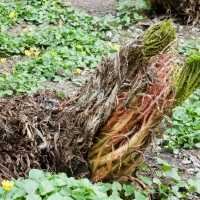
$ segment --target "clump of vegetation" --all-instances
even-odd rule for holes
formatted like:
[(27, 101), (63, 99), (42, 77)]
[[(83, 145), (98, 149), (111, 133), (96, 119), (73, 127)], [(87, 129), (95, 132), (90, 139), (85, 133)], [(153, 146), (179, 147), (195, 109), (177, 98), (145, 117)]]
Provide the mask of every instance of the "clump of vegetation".
[(167, 135), (166, 134), (164, 138), (167, 147), (175, 152), (178, 152), (178, 149), (182, 148), (187, 149), (194, 147), (200, 148), (200, 131), (199, 133), (200, 128), (199, 123), (200, 125), (200, 90), (198, 89), (200, 86), (200, 56), (199, 52), (195, 51), (191, 51), (188, 57), (185, 61), (185, 65), (179, 75), (178, 82), (177, 80), (176, 87), (177, 91), (175, 97), (177, 100), (174, 105), (178, 106), (174, 108), (172, 116), (172, 122), (171, 127), (166, 131)]
[(3, 73), (0, 77), (1, 81), (0, 88), (1, 89), (0, 96), (16, 94), (17, 95), (23, 92), (27, 92), (30, 94), (34, 93), (40, 86), (41, 88), (43, 82), (48, 81), (59, 81), (69, 79), (74, 74), (76, 74), (76, 68), (87, 69), (95, 68), (97, 64), (103, 57), (113, 53), (119, 48), (118, 45), (106, 42), (84, 31), (72, 28), (61, 27), (59, 28), (49, 28), (36, 32), (30, 33), (29, 37), (26, 32), (18, 37), (14, 37), (7, 34), (2, 34), (3, 41), (2, 42), (2, 46), (0, 51), (5, 53), (8, 55), (14, 55), (19, 54), (24, 55), (24, 59), (16, 64), (12, 69), (6, 69), (6, 61), (1, 65), (5, 68)]
[[(91, 16), (82, 11), (70, 8), (70, 2), (64, 3), (60, 0), (56, 1), (16, 1), (12, 0), (8, 2), (0, 2), (0, 9), (2, 16), (0, 20), (0, 39), (1, 45), (0, 49), (1, 59), (1, 64), (3, 68), (3, 72), (0, 76), (1, 83), (0, 86), (0, 97), (7, 95), (17, 95), (24, 93), (33, 94), (39, 88), (43, 87), (42, 83), (46, 81), (63, 81), (72, 77), (76, 72), (76, 68), (81, 68), (81, 70), (87, 70), (95, 67), (100, 60), (105, 56), (107, 57), (119, 49), (119, 44), (115, 43), (119, 41), (119, 31), (124, 27), (131, 24), (137, 15), (137, 11), (146, 5), (137, 4), (136, 7), (132, 4), (130, 9), (134, 9), (134, 16), (131, 14), (133, 10), (126, 14), (131, 16), (126, 17), (122, 17), (123, 13), (127, 13), (127, 7), (123, 6), (119, 3), (118, 8), (121, 9), (117, 18), (111, 15), (100, 18)], [(26, 28), (22, 29), (18, 35), (11, 35), (9, 31), (19, 26), (23, 26), (26, 22)], [(17, 56), (17, 60), (22, 60), (11, 67), (7, 67), (7, 62)], [(138, 16), (138, 20), (142, 18)], [(123, 4), (128, 6), (128, 3)]]
[(122, 200), (135, 199), (133, 198), (140, 199), (147, 199), (145, 192), (140, 191), (132, 185), (122, 185), (118, 182), (114, 182), (110, 184), (108, 183), (97, 183), (93, 184), (87, 179), (83, 179), (77, 180), (72, 177), (67, 177), (67, 175), (63, 173), (53, 175), (48, 172), (43, 172), (36, 169), (32, 169), (29, 173), (29, 179), (25, 179), (21, 178), (17, 180), (13, 179), (14, 186), (9, 188), (9, 190), (6, 190), (1, 187), (0, 190), (0, 199), (13, 200), (43, 200), (41, 199), (48, 200), (81, 200), (88, 199), (95, 200), (93, 199), (100, 200), (103, 198), (107, 200)]
[(156, 161), (155, 159), (156, 164), (156, 168), (153, 169), (144, 163), (142, 163), (137, 174), (137, 178), (142, 181), (143, 185), (143, 186), (146, 190), (147, 188), (148, 194), (150, 193), (152, 199), (158, 199), (162, 200), (173, 199), (173, 200), (184, 199), (188, 197), (192, 194), (196, 193), (197, 195), (200, 194), (200, 188), (198, 184), (197, 184), (200, 179), (200, 173), (197, 173), (196, 176), (191, 178), (187, 180), (182, 180), (180, 171), (176, 168), (171, 166), (165, 161), (158, 157)]
[(131, 24), (136, 21), (138, 21), (146, 18), (147, 16), (141, 12), (139, 11), (146, 9), (146, 10), (150, 10), (151, 8), (150, 4), (145, 0), (137, 0), (135, 4), (134, 5), (133, 1), (124, 1), (118, 2), (115, 6), (115, 7), (118, 11), (116, 20), (117, 20), (119, 24), (123, 25), (125, 27), (129, 26)]
[(174, 108), (171, 120), (172, 120), (171, 128), (167, 129), (166, 134), (164, 137), (165, 144), (167, 148), (174, 151), (174, 153), (178, 153), (178, 149), (184, 148), (182, 149), (190, 149), (194, 147), (199, 148), (200, 148), (200, 90), (198, 89), (181, 105), (175, 108)]
[(192, 37), (194, 38), (190, 38), (187, 40), (183, 39), (179, 39), (178, 42), (178, 50), (180, 54), (185, 56), (187, 57), (190, 53), (192, 51), (196, 51), (198, 52), (200, 48), (200, 38), (198, 37)]
[[(106, 21), (106, 20), (97, 18), (90, 16), (83, 12), (70, 8), (70, 4), (65, 4), (61, 1), (55, 1), (54, 3), (50, 1), (23, 1), (0, 2), (0, 9), (3, 13), (0, 23), (1, 28), (0, 37), (1, 47), (0, 47), (2, 74), (0, 74), (0, 97), (7, 95), (18, 95), (25, 92), (29, 94), (35, 93), (37, 89), (42, 87), (42, 83), (46, 81), (60, 81), (68, 79), (82, 70), (87, 70), (95, 67), (104, 56), (108, 56), (119, 49), (119, 45), (115, 43), (110, 42), (116, 33), (114, 28), (118, 25)], [(10, 28), (15, 28), (18, 24), (29, 23), (27, 28), (22, 29), (19, 35), (12, 36), (9, 32)], [(8, 62), (17, 57), (18, 62), (14, 66), (7, 67)]]
[(148, 177), (143, 174), (151, 171), (146, 164), (141, 164), (141, 174), (137, 173), (138, 183), (143, 187), (143, 191), (139, 188), (139, 184), (136, 188), (136, 182), (131, 184), (121, 184), (117, 182), (108, 183), (96, 182), (98, 183), (93, 183), (86, 179), (77, 180), (72, 177), (67, 177), (66, 173), (60, 173), (52, 175), (51, 173), (42, 171), (37, 169), (30, 169), (28, 179), (21, 178), (17, 179), (12, 179), (12, 181), (6, 180), (2, 180), (2, 187), (0, 187), (0, 199), (9, 200), (47, 200), (84, 200), (88, 199), (93, 200), (100, 200), (103, 198), (107, 200), (149, 200), (151, 197), (163, 200), (167, 199), (184, 199), (192, 193), (196, 192), (200, 194), (200, 190), (198, 182), (199, 174), (187, 181), (182, 181), (178, 170), (168, 165), (165, 161), (158, 159), (158, 163), (160, 167), (160, 170), (156, 170), (153, 177)]

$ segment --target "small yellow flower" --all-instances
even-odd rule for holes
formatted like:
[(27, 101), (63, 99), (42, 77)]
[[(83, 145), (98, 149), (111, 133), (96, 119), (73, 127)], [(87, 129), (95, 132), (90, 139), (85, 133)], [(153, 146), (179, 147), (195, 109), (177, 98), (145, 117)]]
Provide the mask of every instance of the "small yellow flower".
[(115, 44), (114, 47), (114, 48), (117, 52), (120, 48), (118, 44)]
[(108, 42), (108, 45), (111, 46), (112, 46), (112, 42)]
[(26, 27), (24, 30), (23, 28), (23, 32), (28, 33), (29, 31), (28, 27), (27, 29)]
[(51, 52), (52, 57), (53, 56), (58, 54), (55, 52)]
[(35, 49), (36, 48), (31, 47), (30, 50), (31, 51), (33, 52)]
[(71, 2), (67, 2), (67, 5), (70, 6), (71, 4)]
[(77, 49), (81, 49), (83, 47), (81, 45), (77, 45), (76, 47)]
[(2, 58), (0, 59), (2, 63), (5, 63), (7, 59), (6, 58)]
[(35, 54), (33, 55), (37, 56), (41, 53), (38, 51), (37, 51), (33, 53)]
[(62, 25), (63, 23), (63, 21), (61, 20), (59, 20), (59, 25)]
[(82, 70), (80, 68), (76, 68), (76, 72), (77, 74), (81, 74)]
[(8, 76), (11, 74), (8, 72), (6, 72), (5, 75)]
[(28, 32), (27, 35), (28, 36), (30, 37), (30, 34)]
[(15, 17), (15, 13), (13, 12), (12, 11), (9, 15), (10, 18), (14, 18)]
[(15, 71), (15, 67), (12, 67), (12, 71)]
[(25, 56), (30, 56), (31, 55), (30, 51), (26, 50), (24, 52)]
[(86, 55), (86, 51), (84, 51), (80, 52), (84, 55)]
[(11, 181), (7, 180), (3, 180), (1, 183), (3, 187), (3, 189), (7, 191), (11, 190), (11, 189), (14, 185), (15, 184)]
[(62, 6), (58, 5), (58, 9), (61, 9), (61, 7)]
[(56, 3), (56, 1), (54, 1), (50, 4), (55, 5)]

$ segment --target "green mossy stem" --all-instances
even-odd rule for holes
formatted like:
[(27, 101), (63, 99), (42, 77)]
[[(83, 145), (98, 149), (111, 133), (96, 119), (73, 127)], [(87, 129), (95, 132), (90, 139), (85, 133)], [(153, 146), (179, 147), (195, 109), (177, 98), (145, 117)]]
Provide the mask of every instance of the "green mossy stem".
[(183, 103), (194, 91), (200, 87), (200, 53), (196, 51), (192, 51), (189, 55), (190, 56), (186, 59), (185, 64), (179, 75), (176, 85), (177, 90), (175, 96), (176, 101), (174, 103), (175, 106), (177, 106)]

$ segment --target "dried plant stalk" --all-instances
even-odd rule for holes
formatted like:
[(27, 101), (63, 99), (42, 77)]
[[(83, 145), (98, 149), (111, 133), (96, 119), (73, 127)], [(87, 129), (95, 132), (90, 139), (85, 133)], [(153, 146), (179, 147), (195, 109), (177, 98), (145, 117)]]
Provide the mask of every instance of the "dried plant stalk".
[[(150, 118), (155, 119), (158, 115), (153, 108), (157, 102), (156, 98), (153, 102), (150, 97), (154, 97), (153, 91), (145, 91), (150, 84), (154, 84), (154, 77), (159, 76), (154, 65), (151, 66), (153, 56), (155, 56), (175, 40), (175, 33), (171, 21), (162, 21), (152, 26), (140, 37), (135, 41), (131, 42), (125, 46), (111, 58), (101, 62), (91, 78), (81, 89), (75, 96), (68, 101), (61, 103), (57, 97), (45, 93), (37, 94), (32, 97), (24, 96), (11, 99), (5, 99), (0, 102), (0, 146), (0, 172), (4, 178), (26, 176), (30, 168), (39, 168), (45, 170), (56, 172), (62, 171), (77, 178), (90, 177), (90, 165), (88, 162), (88, 152), (94, 142), (94, 139), (103, 125), (105, 127), (104, 132), (115, 135), (119, 130), (123, 133), (112, 139), (116, 149), (109, 151), (111, 147), (105, 147), (105, 151), (113, 161), (109, 167), (119, 169), (118, 157), (117, 154), (111, 154), (113, 150), (121, 155), (121, 162), (127, 163), (127, 168), (122, 169), (125, 172), (130, 169), (128, 155), (134, 157), (134, 152), (130, 153), (127, 150), (129, 146), (128, 139), (134, 148), (144, 144), (143, 139), (148, 137), (148, 130), (152, 126)], [(153, 59), (160, 59), (165, 61), (171, 55), (163, 52), (160, 56)], [(161, 95), (167, 94), (165, 90), (158, 89), (154, 91), (157, 95)], [(108, 159), (99, 157), (97, 160), (103, 166)], [(133, 128), (126, 132), (126, 125)], [(110, 135), (106, 136), (105, 141), (110, 140)], [(131, 137), (132, 132), (138, 133)], [(141, 96), (146, 93), (151, 96)], [(121, 138), (127, 138), (122, 143)], [(143, 112), (144, 116), (137, 112)], [(98, 143), (99, 149), (102, 144)], [(160, 104), (161, 108), (157, 107), (162, 110), (162, 104)], [(109, 125), (105, 125), (109, 121)]]
[(174, 51), (171, 52), (163, 52), (156, 56), (152, 57), (147, 65), (143, 67), (143, 70), (140, 70), (135, 78), (131, 81), (132, 88), (138, 88), (139, 90), (127, 101), (130, 94), (128, 90), (118, 94), (118, 103), (116, 111), (111, 116), (107, 122), (100, 131), (98, 140), (90, 150), (89, 157), (90, 162), (93, 167), (92, 181), (97, 181), (112, 177), (112, 175), (120, 181), (126, 181), (120, 176), (125, 175), (131, 175), (138, 163), (137, 162), (141, 154), (144, 150), (151, 140), (151, 135), (154, 131), (164, 115), (167, 114), (172, 107), (174, 92), (172, 71), (174, 70)]
[(186, 17), (187, 22), (191, 22), (198, 23), (198, 21), (200, 17), (200, 1), (198, 0), (150, 0), (151, 6), (152, 4), (153, 9), (159, 12), (164, 11), (170, 13), (172, 13), (184, 16)]

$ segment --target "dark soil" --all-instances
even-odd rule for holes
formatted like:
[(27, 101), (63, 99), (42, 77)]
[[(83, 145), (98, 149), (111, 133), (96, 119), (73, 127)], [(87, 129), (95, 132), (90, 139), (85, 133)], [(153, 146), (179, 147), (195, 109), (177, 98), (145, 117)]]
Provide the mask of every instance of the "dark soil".
[[(144, 162), (151, 168), (152, 172), (157, 169), (159, 169), (159, 165), (157, 163), (157, 159), (160, 158), (165, 161), (171, 166), (178, 169), (180, 173), (182, 180), (187, 180), (190, 178), (194, 177), (196, 173), (200, 172), (200, 151), (199, 149), (181, 150), (180, 150), (179, 154), (175, 155), (175, 154), (169, 152), (165, 149), (158, 147), (156, 149), (155, 145), (154, 147), (148, 148), (145, 153), (144, 156)], [(188, 195), (187, 200), (199, 200), (200, 196), (197, 194), (193, 194), (189, 196)]]
[(78, 8), (85, 11), (90, 14), (96, 16), (101, 16), (105, 15), (109, 13), (113, 13), (115, 12), (114, 5), (119, 1), (117, 0), (85, 0), (75, 0), (77, 1), (72, 1), (72, 6), (76, 8)]

